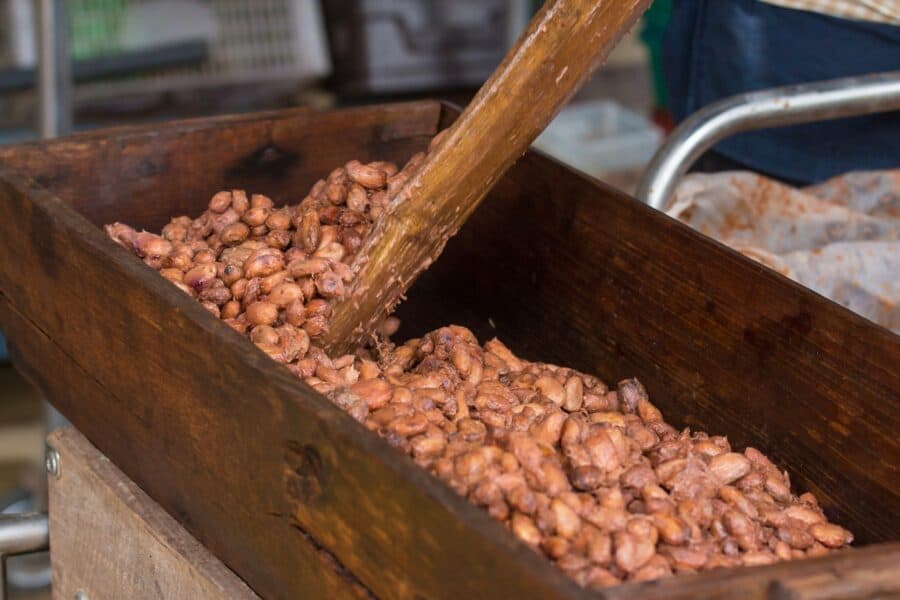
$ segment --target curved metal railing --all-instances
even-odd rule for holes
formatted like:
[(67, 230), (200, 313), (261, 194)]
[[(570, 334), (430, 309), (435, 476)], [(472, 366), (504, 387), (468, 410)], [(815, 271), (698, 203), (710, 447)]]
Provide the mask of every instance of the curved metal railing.
[(721, 140), (738, 133), (754, 130), (890, 111), (900, 109), (900, 71), (776, 88), (733, 96), (716, 102), (697, 111), (676, 128), (654, 156), (643, 175), (636, 192), (636, 198), (655, 208), (665, 211), (679, 180), (703, 153)]

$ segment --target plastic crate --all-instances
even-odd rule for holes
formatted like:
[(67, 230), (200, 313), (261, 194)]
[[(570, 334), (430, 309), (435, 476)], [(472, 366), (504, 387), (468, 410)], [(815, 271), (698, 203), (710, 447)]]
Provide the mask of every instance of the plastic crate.
[[(203, 65), (134, 78), (138, 82), (151, 80), (158, 84), (175, 80), (200, 86), (204, 84), (270, 80), (289, 78), (305, 79), (323, 77), (331, 71), (319, 1), (315, 0), (149, 0), (69, 0), (66, 5), (70, 24), (70, 46), (73, 58), (84, 58), (191, 38), (205, 39), (209, 45), (209, 60)], [(0, 0), (0, 5), (5, 5), (7, 18), (1, 23), (7, 28), (18, 66), (33, 66), (35, 61), (34, 14), (32, 0)]]
[(612, 172), (639, 168), (647, 164), (660, 144), (663, 132), (647, 118), (612, 101), (591, 101), (572, 104), (564, 108), (533, 144), (536, 148), (579, 170), (596, 177)]

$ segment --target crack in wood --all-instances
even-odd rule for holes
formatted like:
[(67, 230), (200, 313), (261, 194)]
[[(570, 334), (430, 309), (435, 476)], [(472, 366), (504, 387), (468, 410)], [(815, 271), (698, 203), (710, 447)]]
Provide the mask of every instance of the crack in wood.
[(278, 514), (278, 518), (285, 518), (289, 519), (290, 525), (294, 529), (313, 547), (323, 566), (333, 572), (349, 584), (359, 598), (373, 599), (377, 598), (371, 590), (367, 587), (333, 554), (323, 546), (292, 517)]

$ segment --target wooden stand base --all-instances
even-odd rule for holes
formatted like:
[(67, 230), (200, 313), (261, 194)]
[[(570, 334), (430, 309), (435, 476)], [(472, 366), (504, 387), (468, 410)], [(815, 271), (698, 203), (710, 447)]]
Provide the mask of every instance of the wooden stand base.
[(53, 597), (59, 600), (117, 598), (165, 599), (255, 599), (259, 598), (241, 580), (187, 532), (79, 433), (70, 426), (49, 435), (48, 444), (59, 452), (59, 475), (49, 475), (49, 501)]

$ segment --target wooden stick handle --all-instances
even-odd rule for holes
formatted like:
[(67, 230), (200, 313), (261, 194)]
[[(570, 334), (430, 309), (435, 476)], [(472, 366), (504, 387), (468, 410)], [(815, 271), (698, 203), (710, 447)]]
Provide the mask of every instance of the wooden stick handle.
[(453, 126), (393, 200), (384, 218), (378, 222), (353, 264), (357, 276), (348, 295), (335, 304), (329, 332), (324, 341), (325, 349), (333, 353), (345, 352), (367, 339), (377, 323), (396, 305), (417, 276), (439, 256), (448, 239), (454, 235), (501, 176), (522, 154), (650, 4), (650, 0), (551, 0), (546, 3), (513, 48)]

